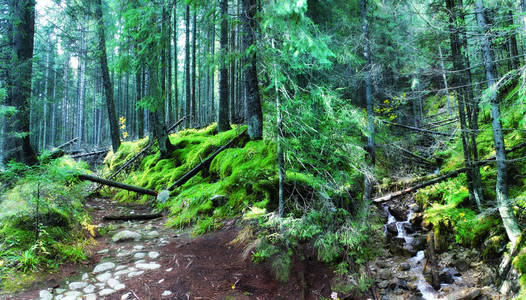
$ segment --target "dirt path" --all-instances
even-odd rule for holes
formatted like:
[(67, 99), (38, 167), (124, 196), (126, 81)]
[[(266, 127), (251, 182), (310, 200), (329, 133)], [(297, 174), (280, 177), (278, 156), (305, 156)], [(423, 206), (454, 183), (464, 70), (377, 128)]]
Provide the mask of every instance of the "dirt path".
[[(75, 300), (80, 299), (92, 300), (99, 299), (224, 299), (300, 299), (304, 290), (307, 299), (318, 299), (322, 297), (330, 297), (330, 280), (333, 273), (325, 266), (315, 261), (304, 261), (294, 266), (288, 283), (276, 282), (269, 265), (255, 264), (242, 258), (243, 247), (232, 247), (228, 243), (235, 238), (239, 230), (233, 219), (225, 223), (220, 231), (193, 238), (189, 230), (176, 231), (165, 227), (165, 218), (147, 221), (123, 222), (102, 222), (102, 216), (112, 213), (146, 213), (148, 209), (141, 207), (124, 207), (104, 199), (92, 199), (87, 202), (86, 207), (93, 217), (94, 224), (100, 224), (108, 233), (96, 238), (97, 244), (93, 249), (94, 254), (88, 265), (66, 265), (57, 273), (47, 277), (40, 286), (17, 295), (9, 296), (5, 299)], [(305, 273), (303, 288), (298, 273)]]

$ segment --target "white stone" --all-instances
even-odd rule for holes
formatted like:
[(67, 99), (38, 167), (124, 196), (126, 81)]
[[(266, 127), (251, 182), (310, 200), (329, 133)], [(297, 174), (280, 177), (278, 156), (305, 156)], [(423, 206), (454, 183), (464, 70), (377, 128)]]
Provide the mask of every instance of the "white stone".
[(131, 297), (131, 293), (129, 292), (125, 294), (124, 293), (121, 297), (121, 300), (127, 300)]
[(143, 250), (144, 248), (144, 246), (142, 245), (135, 245), (133, 248), (134, 250), (139, 251)]
[(155, 259), (159, 257), (160, 255), (160, 253), (155, 251), (152, 251), (148, 253), (148, 255), (151, 259)]
[(131, 278), (132, 277), (134, 277), (142, 275), (145, 272), (143, 271), (137, 271), (135, 272), (130, 272), (127, 276)]
[(89, 277), (90, 276), (86, 273), (84, 273), (82, 277), (82, 281), (87, 281)]
[(161, 294), (161, 296), (166, 297), (166, 296), (170, 296), (172, 293), (173, 292), (167, 290), (165, 291)]
[(98, 288), (98, 289), (102, 289), (105, 288), (106, 284), (104, 283), (95, 283), (95, 286), (99, 287)]
[(115, 286), (120, 285), (118, 284), (122, 284), (119, 281), (113, 278), (109, 278), (111, 279), (108, 279), (106, 283), (107, 283), (107, 284), (110, 288), (115, 289)]
[(88, 294), (84, 296), (84, 300), (97, 300), (96, 294)]
[(83, 292), (87, 294), (90, 294), (94, 292), (96, 288), (94, 285), (91, 284), (89, 285), (83, 289)]
[(117, 266), (115, 269), (115, 271), (119, 271), (124, 269), (127, 267), (123, 265), (119, 265), (121, 266)]
[(118, 291), (125, 289), (126, 287), (125, 285), (121, 283), (121, 284), (116, 285), (114, 288), (117, 292)]
[(139, 259), (141, 259), (145, 257), (146, 255), (146, 254), (142, 252), (139, 252), (134, 254), (134, 258)]
[(165, 280), (166, 279), (162, 279), (158, 281), (158, 284), (160, 284), (164, 282)]
[(96, 266), (93, 271), (94, 274), (101, 273), (115, 268), (115, 264), (112, 262), (105, 262), (107, 263), (103, 263)]
[(153, 263), (154, 262), (150, 263), (142, 263), (136, 264), (136, 266), (138, 269), (149, 270), (153, 270), (157, 269), (161, 267), (161, 265), (157, 263)]
[(41, 290), (39, 294), (40, 298), (40, 300), (49, 300), (53, 299), (53, 296), (49, 291), (45, 290)]
[(57, 294), (61, 294), (65, 292), (67, 290), (63, 289), (56, 289), (55, 292)]
[(105, 254), (109, 252), (109, 249), (105, 249), (98, 251), (97, 254)]
[(80, 296), (76, 297), (78, 296), (64, 296), (60, 299), (65, 300), (78, 300), (76, 299), (81, 297)]
[(64, 295), (57, 295), (56, 297), (55, 295), (55, 300), (62, 300), (64, 297)]
[(120, 276), (126, 274), (130, 272), (135, 271), (136, 270), (125, 269), (123, 270), (122, 270), (115, 272), (114, 276), (115, 275), (116, 276)]
[(132, 253), (129, 251), (123, 251), (118, 253), (117, 252), (117, 257), (121, 257), (130, 255)]
[(110, 289), (104, 289), (100, 291), (99, 294), (99, 295), (103, 297), (106, 296), (110, 295), (116, 292), (114, 291), (116, 290)]
[(128, 230), (124, 230), (117, 233), (112, 237), (112, 241), (115, 242), (120, 242), (132, 240), (138, 240), (142, 237), (141, 236), (139, 233), (132, 231)]
[(109, 272), (105, 272), (107, 273), (99, 274), (100, 275), (96, 276), (96, 279), (100, 282), (105, 282), (109, 280), (112, 276), (113, 275)]
[(78, 291), (69, 291), (65, 293), (64, 296), (69, 297), (74, 297), (74, 298), (82, 296), (82, 293)]
[(170, 268), (166, 269), (166, 272), (170, 272), (174, 269), (173, 268)]
[(69, 289), (71, 290), (75, 290), (82, 289), (88, 285), (88, 283), (86, 282), (73, 282), (69, 284)]
[(155, 230), (151, 231), (146, 234), (148, 238), (156, 238), (160, 236), (159, 232)]

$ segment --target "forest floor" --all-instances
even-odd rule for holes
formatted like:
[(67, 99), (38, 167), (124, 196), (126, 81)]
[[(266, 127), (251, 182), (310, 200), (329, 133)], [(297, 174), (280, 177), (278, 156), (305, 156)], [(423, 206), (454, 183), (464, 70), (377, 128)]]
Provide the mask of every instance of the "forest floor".
[[(326, 266), (316, 261), (303, 261), (294, 265), (288, 283), (277, 282), (269, 264), (255, 264), (248, 259), (243, 259), (243, 247), (230, 246), (230, 242), (235, 239), (240, 229), (235, 219), (225, 222), (220, 230), (197, 237), (193, 237), (190, 230), (173, 230), (164, 226), (166, 217), (148, 221), (103, 221), (101, 217), (111, 214), (141, 214), (149, 212), (149, 208), (122, 205), (107, 199), (94, 198), (87, 201), (86, 207), (92, 216), (93, 222), (105, 234), (96, 236), (96, 243), (92, 250), (93, 255), (87, 263), (75, 265), (64, 265), (58, 271), (51, 274), (43, 274), (32, 288), (16, 295), (5, 295), (0, 297), (7, 300), (16, 299), (60, 299), (64, 300), (77, 299), (261, 299), (301, 299), (303, 294), (305, 299), (318, 299), (322, 297), (330, 298), (330, 283), (333, 272)], [(117, 236), (124, 240), (115, 242)]]

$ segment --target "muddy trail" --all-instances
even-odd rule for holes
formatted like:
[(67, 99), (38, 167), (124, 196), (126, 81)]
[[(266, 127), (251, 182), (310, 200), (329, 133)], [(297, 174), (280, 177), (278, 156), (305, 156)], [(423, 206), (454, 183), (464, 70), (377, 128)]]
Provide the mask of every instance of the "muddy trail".
[(62, 266), (57, 273), (44, 275), (34, 287), (19, 294), (7, 296), (0, 296), (7, 300), (17, 299), (67, 300), (124, 299), (133, 300), (160, 299), (317, 299), (330, 297), (330, 283), (333, 273), (321, 263), (313, 261), (304, 261), (293, 265), (288, 283), (283, 283), (276, 280), (269, 264), (254, 264), (249, 259), (243, 259), (243, 248), (230, 245), (231, 241), (235, 239), (240, 229), (235, 219), (224, 222), (221, 230), (198, 237), (192, 236), (191, 230), (176, 230), (165, 227), (166, 217), (145, 221), (103, 221), (103, 216), (111, 214), (142, 214), (151, 213), (148, 207), (120, 205), (107, 199), (95, 199), (87, 200), (86, 208), (92, 216), (93, 222), (102, 234), (97, 235), (90, 260), (83, 264)]

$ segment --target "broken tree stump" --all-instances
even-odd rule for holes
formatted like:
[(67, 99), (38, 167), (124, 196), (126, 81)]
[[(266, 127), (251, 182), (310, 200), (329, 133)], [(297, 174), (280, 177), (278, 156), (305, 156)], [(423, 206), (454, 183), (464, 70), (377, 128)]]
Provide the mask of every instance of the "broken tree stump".
[(440, 280), (438, 270), (438, 265), (437, 258), (435, 252), (435, 248), (434, 235), (433, 231), (432, 231), (428, 233), (427, 240), (428, 246), (427, 250), (428, 260), (428, 264), (430, 267), (430, 269), (432, 281), (431, 283), (433, 288), (438, 291), (440, 288)]
[(118, 188), (126, 190), (135, 192), (140, 194), (144, 194), (153, 196), (157, 197), (157, 191), (152, 190), (131, 185), (118, 182), (86, 174), (80, 174), (75, 176), (81, 180), (86, 180)]

